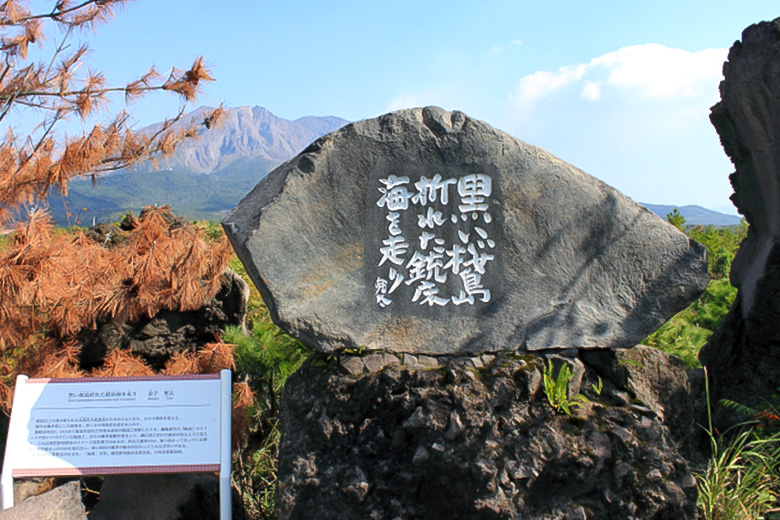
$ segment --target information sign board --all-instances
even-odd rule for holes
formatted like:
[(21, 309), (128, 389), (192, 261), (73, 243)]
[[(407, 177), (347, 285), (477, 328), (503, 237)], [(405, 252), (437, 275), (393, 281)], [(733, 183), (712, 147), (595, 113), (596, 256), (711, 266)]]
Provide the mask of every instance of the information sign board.
[(220, 374), (64, 379), (29, 379), (25, 375), (17, 378), (1, 481), (3, 509), (13, 506), (13, 478), (40, 476), (64, 476), (151, 473), (218, 472), (221, 480), (220, 499), (223, 518), (229, 518), (230, 494), (230, 411), (231, 379), (229, 370)]

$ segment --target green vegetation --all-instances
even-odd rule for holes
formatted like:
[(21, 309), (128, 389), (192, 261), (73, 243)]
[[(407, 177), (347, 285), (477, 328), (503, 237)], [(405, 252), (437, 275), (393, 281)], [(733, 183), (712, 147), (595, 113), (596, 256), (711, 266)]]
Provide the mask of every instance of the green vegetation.
[(691, 238), (707, 247), (710, 278), (710, 282), (705, 292), (687, 308), (676, 315), (654, 333), (644, 340), (644, 344), (658, 348), (682, 358), (688, 368), (699, 367), (698, 352), (707, 341), (728, 311), (736, 296), (737, 290), (729, 284), (728, 277), (733, 257), (747, 233), (747, 223), (743, 220), (739, 226), (718, 228), (711, 226), (686, 227), (684, 217), (676, 210), (667, 215), (667, 220), (684, 232)]
[[(746, 421), (737, 428), (722, 433), (714, 431), (711, 421), (707, 430), (711, 454), (706, 469), (696, 473), (699, 513), (704, 520), (735, 520), (780, 518), (780, 510), (775, 509), (780, 499), (780, 418), (777, 407), (771, 403), (755, 409), (730, 401), (722, 401), (726, 406), (745, 417)], [(709, 339), (727, 313), (736, 296), (737, 290), (730, 285), (728, 277), (734, 256), (740, 244), (747, 234), (747, 223), (743, 220), (737, 227), (686, 226), (685, 218), (675, 209), (666, 216), (670, 223), (707, 248), (710, 282), (705, 292), (687, 308), (679, 313), (643, 342), (683, 358), (688, 369), (700, 366), (698, 359), (699, 350)]]
[(709, 383), (705, 378), (709, 422), (707, 433), (709, 437), (711, 454), (707, 469), (696, 474), (699, 512), (703, 520), (745, 520), (777, 518), (774, 514), (780, 512), (775, 506), (780, 498), (780, 424), (776, 407), (769, 405), (768, 409), (756, 410), (731, 402), (725, 403), (738, 412), (753, 418), (739, 426), (738, 431), (729, 431), (719, 434), (713, 429), (709, 404)]
[(592, 384), (591, 387), (594, 393), (598, 396), (600, 396), (603, 390), (603, 381), (599, 375), (598, 378), (598, 383), (596, 384)]
[(544, 368), (543, 375), (544, 391), (550, 404), (557, 412), (571, 415), (571, 409), (576, 406), (583, 406), (589, 402), (587, 398), (583, 395), (578, 393), (570, 399), (568, 395), (569, 387), (569, 383), (573, 375), (567, 363), (561, 363), (557, 376), (553, 376), (554, 368), (553, 360), (548, 359), (548, 366)]
[[(276, 483), (278, 449), (280, 438), (279, 415), (282, 391), (287, 378), (300, 367), (311, 351), (275, 326), (257, 291), (250, 282), (251, 290), (247, 321), (249, 332), (244, 332), (238, 327), (228, 327), (222, 340), (233, 345), (236, 368), (235, 380), (248, 382), (254, 395), (253, 404), (247, 407), (244, 417), (234, 417), (234, 428), (242, 431), (241, 421), (247, 420), (248, 431), (246, 438), (234, 452), (234, 482), (239, 490), (250, 518), (257, 519), (268, 519), (275, 518), (273, 497)], [(244, 267), (234, 256), (230, 263), (231, 268), (249, 282)], [(213, 232), (217, 230), (207, 226), (207, 230)]]

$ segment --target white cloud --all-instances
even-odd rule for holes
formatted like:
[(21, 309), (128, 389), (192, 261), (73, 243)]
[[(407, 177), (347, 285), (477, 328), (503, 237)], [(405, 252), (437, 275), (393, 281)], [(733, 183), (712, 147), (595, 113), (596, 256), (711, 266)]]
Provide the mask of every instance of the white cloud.
[(608, 88), (625, 92), (638, 99), (672, 99), (710, 97), (716, 94), (723, 64), (727, 55), (727, 49), (710, 49), (694, 52), (671, 48), (656, 44), (645, 44), (625, 47), (595, 58), (585, 64), (564, 66), (555, 71), (539, 71), (521, 78), (514, 92), (509, 95), (511, 104), (517, 107), (532, 105), (568, 85), (577, 84), (582, 97), (591, 101), (599, 100)]
[(503, 50), (504, 52), (504, 47), (503, 47), (499, 45), (495, 45), (490, 49), (489, 53), (492, 55), (495, 55), (501, 53)]
[(519, 39), (516, 39), (511, 41), (511, 44), (517, 46), (521, 46), (523, 45), (523, 41)]
[(588, 69), (595, 72), (602, 67), (608, 70), (606, 83), (617, 88), (636, 89), (639, 94), (648, 98), (674, 98), (699, 96), (717, 86), (721, 73), (723, 63), (727, 56), (727, 49), (710, 49), (694, 52), (671, 48), (656, 44), (648, 44), (625, 47), (592, 60), (588, 65)]
[(591, 101), (598, 101), (601, 95), (601, 83), (596, 81), (586, 80), (584, 84), (580, 94), (582, 98), (587, 99)]
[(508, 96), (509, 108), (497, 126), (524, 140), (542, 147), (596, 176), (634, 198), (650, 203), (699, 204), (709, 207), (718, 207), (727, 203), (731, 189), (727, 178), (732, 168), (722, 150), (715, 132), (708, 120), (709, 108), (719, 100), (718, 85), (722, 78), (722, 66), (727, 57), (727, 49), (708, 49), (694, 52), (652, 44), (630, 46), (596, 57), (585, 63), (569, 65), (556, 70), (535, 72), (521, 78)]
[(546, 95), (549, 95), (555, 91), (580, 80), (588, 69), (586, 65), (564, 66), (554, 72), (544, 71), (538, 71), (521, 79), (515, 95), (510, 94), (510, 99), (514, 98), (515, 101), (519, 103), (534, 102)]

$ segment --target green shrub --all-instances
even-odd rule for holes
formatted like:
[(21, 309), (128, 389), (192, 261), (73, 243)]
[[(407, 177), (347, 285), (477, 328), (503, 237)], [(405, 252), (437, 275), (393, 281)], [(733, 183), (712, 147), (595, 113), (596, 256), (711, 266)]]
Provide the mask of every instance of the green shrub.
[(710, 281), (706, 290), (695, 302), (672, 318), (655, 332), (643, 340), (643, 344), (658, 348), (681, 358), (688, 369), (699, 367), (698, 353), (717, 328), (736, 298), (737, 290), (730, 285), (728, 278), (734, 256), (747, 234), (748, 226), (744, 218), (738, 226), (717, 228), (710, 226), (686, 227), (684, 217), (676, 210), (667, 215), (667, 221), (706, 247), (708, 255), (708, 265)]
[[(251, 431), (246, 447), (240, 447), (234, 455), (233, 479), (242, 496), (242, 500), (251, 519), (275, 519), (273, 496), (277, 480), (277, 461), (280, 436), (279, 415), (282, 393), (287, 378), (298, 369), (311, 353), (309, 349), (274, 325), (256, 289), (251, 285), (247, 322), (248, 332), (243, 331), (240, 327), (228, 327), (223, 334), (223, 341), (234, 345), (235, 377), (237, 381), (247, 381), (255, 394), (255, 404), (247, 410)], [(229, 266), (249, 282), (243, 265), (234, 258)]]
[(668, 353), (676, 355), (684, 361), (688, 369), (701, 366), (698, 360), (698, 353), (700, 349), (709, 339), (727, 313), (736, 296), (737, 290), (725, 279), (711, 280), (703, 294), (688, 307), (673, 317), (659, 329), (644, 340), (643, 344), (661, 349)]
[(225, 331), (223, 338), (225, 342), (233, 344), (237, 378), (242, 379), (246, 377), (264, 407), (263, 413), (275, 416), (278, 411), (281, 393), (287, 378), (299, 368), (310, 352), (305, 346), (282, 331), (269, 320), (255, 320), (253, 329), (249, 334), (243, 333), (239, 327), (228, 327)]

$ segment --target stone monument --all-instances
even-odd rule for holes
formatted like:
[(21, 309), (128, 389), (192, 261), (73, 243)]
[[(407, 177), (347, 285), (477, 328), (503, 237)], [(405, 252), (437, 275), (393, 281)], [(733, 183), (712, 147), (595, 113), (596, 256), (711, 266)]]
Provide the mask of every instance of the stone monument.
[[(279, 326), (326, 355), (306, 363), (287, 383), (284, 392), (276, 506), (280, 519), (338, 520), (499, 519), (695, 518), (695, 482), (679, 451), (692, 427), (688, 381), (682, 361), (637, 343), (697, 297), (709, 282), (704, 248), (617, 191), (554, 156), (460, 113), (432, 107), (397, 112), (352, 124), (322, 138), (268, 175), (227, 217), (222, 225)], [(565, 400), (584, 397), (572, 416), (556, 412), (545, 399), (546, 379), (565, 368), (570, 372)]]
[(708, 282), (704, 248), (616, 190), (542, 150), (462, 114), (430, 107), (391, 113), (378, 118), (354, 123), (322, 138), (268, 175), (224, 220), (223, 225), (237, 253), (266, 302), (275, 323), (317, 350), (329, 352), (352, 348), (437, 355), (492, 352), (633, 347), (701, 293)]

